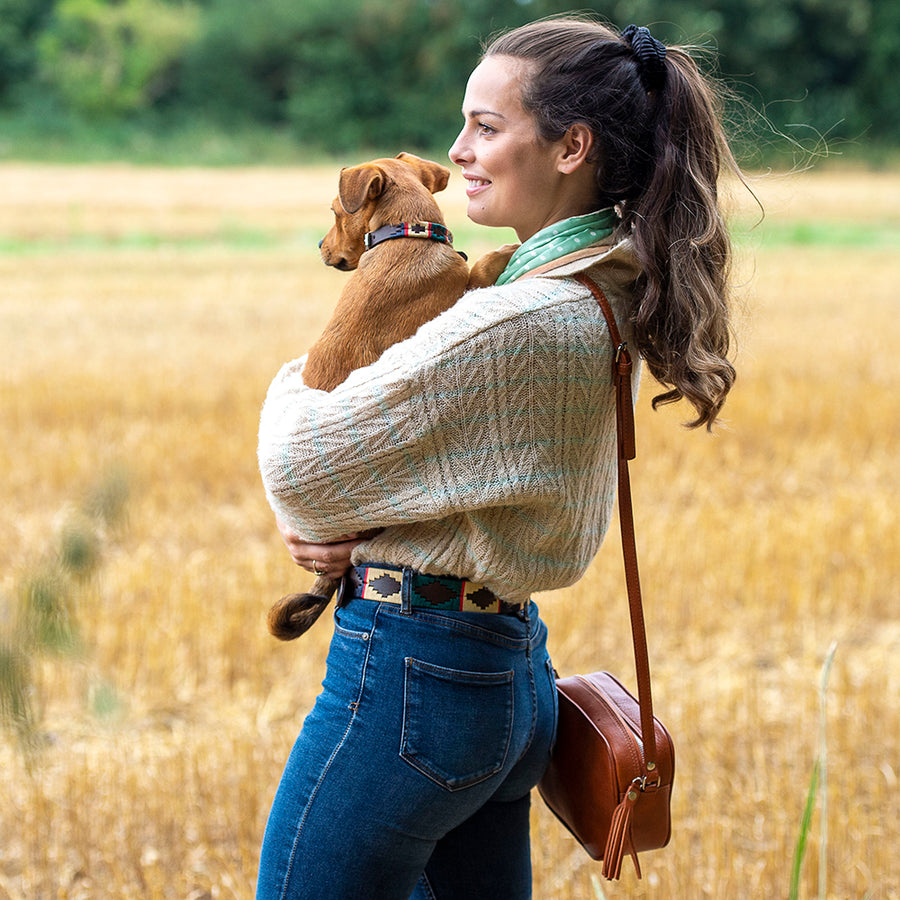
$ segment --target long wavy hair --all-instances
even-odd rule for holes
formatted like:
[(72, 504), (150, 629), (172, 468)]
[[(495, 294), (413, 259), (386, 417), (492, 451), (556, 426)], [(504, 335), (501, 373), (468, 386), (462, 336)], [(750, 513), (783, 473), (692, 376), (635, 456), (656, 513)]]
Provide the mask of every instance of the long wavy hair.
[(594, 137), (597, 201), (600, 206), (616, 206), (622, 217), (618, 232), (631, 235), (643, 273), (637, 284), (631, 318), (638, 350), (655, 378), (667, 390), (653, 399), (653, 407), (687, 398), (698, 414), (688, 425), (711, 428), (735, 379), (735, 370), (728, 358), (730, 339), (728, 278), (732, 248), (719, 201), (718, 182), (724, 168), (740, 173), (722, 129), (718, 91), (701, 72), (685, 48), (669, 46), (651, 87), (631, 44), (616, 31), (592, 19), (571, 17), (534, 22), (495, 38), (484, 50), (484, 57), (502, 55), (524, 60), (523, 106), (534, 116), (540, 137), (558, 141), (575, 122), (588, 125)]

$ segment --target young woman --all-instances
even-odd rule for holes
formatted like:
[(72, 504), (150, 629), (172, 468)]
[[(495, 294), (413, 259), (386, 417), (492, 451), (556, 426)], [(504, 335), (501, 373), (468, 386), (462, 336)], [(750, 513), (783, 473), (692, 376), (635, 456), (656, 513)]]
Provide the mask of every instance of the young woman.
[[(555, 690), (545, 634), (532, 593), (573, 584), (584, 573), (606, 533), (614, 500), (616, 465), (611, 342), (597, 302), (574, 276), (584, 271), (604, 289), (627, 340), (665, 388), (656, 403), (686, 398), (696, 410), (695, 425), (712, 425), (731, 386), (726, 290), (729, 243), (716, 198), (721, 165), (731, 163), (710, 89), (685, 51), (661, 46), (645, 29), (630, 27), (621, 34), (589, 20), (567, 19), (534, 23), (494, 40), (469, 80), (463, 105), (464, 126), (449, 154), (466, 179), (469, 218), (486, 226), (512, 226), (522, 243), (496, 287), (466, 294), (455, 306), (327, 395), (304, 387), (301, 358), (282, 369), (270, 388), (261, 417), (259, 457), (265, 488), (292, 558), (310, 571), (346, 576), (322, 690), (287, 763), (265, 832), (258, 885), (259, 898), (499, 900), (530, 897), (529, 797), (547, 762), (555, 731)], [(380, 528), (377, 536), (360, 543), (355, 533)]]

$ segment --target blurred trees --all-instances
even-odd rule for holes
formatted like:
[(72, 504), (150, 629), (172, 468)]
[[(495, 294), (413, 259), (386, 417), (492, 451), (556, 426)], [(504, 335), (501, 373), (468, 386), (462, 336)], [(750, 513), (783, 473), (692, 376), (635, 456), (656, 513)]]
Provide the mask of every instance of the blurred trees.
[(47, 25), (37, 41), (38, 78), (56, 91), (64, 103), (80, 113), (97, 116), (113, 116), (147, 107), (166, 92), (167, 78), (194, 35), (200, 11), (192, 5), (175, 5), (158, 0), (128, 0), (112, 3), (101, 0), (59, 0)]
[(397, 144), (428, 146), (445, 141), (457, 124), (465, 80), (478, 58), (480, 37), (491, 30), (529, 20), (528, 11), (552, 11), (559, 4), (507, 0), (269, 0), (207, 0), (204, 32), (186, 55), (182, 85), (183, 101), (207, 114), (226, 119), (245, 116), (290, 127), (304, 144), (340, 149)]
[(36, 63), (35, 43), (37, 35), (42, 31), (55, 0), (0, 0), (0, 98), (9, 102), (10, 96), (33, 77)]
[[(0, 104), (8, 109), (50, 104), (81, 116), (121, 118), (151, 112), (160, 117), (211, 118), (221, 123), (288, 128), (302, 145), (343, 150), (361, 147), (432, 147), (448, 144), (458, 125), (460, 103), (467, 75), (477, 60), (481, 41), (493, 32), (567, 9), (566, 4), (545, 0), (121, 0), (0, 0)], [(582, 4), (617, 25), (646, 24), (665, 42), (689, 43), (710, 49), (714, 67), (731, 89), (777, 128), (802, 139), (804, 134), (895, 142), (900, 138), (900, 96), (891, 88), (900, 58), (900, 6), (891, 0), (612, 0)]]

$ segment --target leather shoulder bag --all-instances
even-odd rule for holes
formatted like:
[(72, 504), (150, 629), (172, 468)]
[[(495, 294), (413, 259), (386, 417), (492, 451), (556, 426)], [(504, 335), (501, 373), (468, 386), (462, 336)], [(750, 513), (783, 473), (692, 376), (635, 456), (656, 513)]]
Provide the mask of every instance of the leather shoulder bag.
[(620, 878), (623, 853), (631, 855), (639, 879), (641, 875), (637, 853), (666, 846), (671, 834), (670, 805), (674, 771), (674, 746), (667, 729), (653, 716), (649, 664), (637, 562), (628, 462), (635, 457), (634, 420), (631, 386), (632, 360), (616, 326), (614, 314), (601, 288), (584, 274), (576, 276), (594, 295), (603, 311), (615, 349), (613, 372), (616, 397), (618, 461), (618, 501), (638, 690), (638, 700), (608, 671), (557, 679), (559, 714), (557, 737), (548, 767), (538, 787), (543, 800), (594, 859), (603, 860), (603, 875), (610, 880)]

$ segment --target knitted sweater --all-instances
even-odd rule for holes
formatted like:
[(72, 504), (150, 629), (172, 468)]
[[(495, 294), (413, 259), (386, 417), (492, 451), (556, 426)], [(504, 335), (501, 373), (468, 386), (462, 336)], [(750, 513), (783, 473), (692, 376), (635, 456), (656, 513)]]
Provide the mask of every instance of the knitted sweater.
[(631, 337), (624, 307), (638, 270), (628, 239), (614, 246), (504, 285), (472, 291), (410, 338), (388, 349), (376, 363), (356, 371), (330, 393), (309, 389), (301, 378), (305, 356), (284, 366), (271, 385), (261, 413), (258, 458), (267, 498), (276, 514), (307, 539), (324, 542), (345, 534), (379, 527), (385, 530), (354, 548), (353, 564), (375, 561), (479, 581), (508, 602), (523, 602), (532, 592), (568, 586), (580, 578), (601, 544), (612, 514), (616, 480), (615, 408), (611, 374), (613, 350), (603, 315), (592, 295), (570, 275), (585, 270), (604, 288), (626, 341)]

